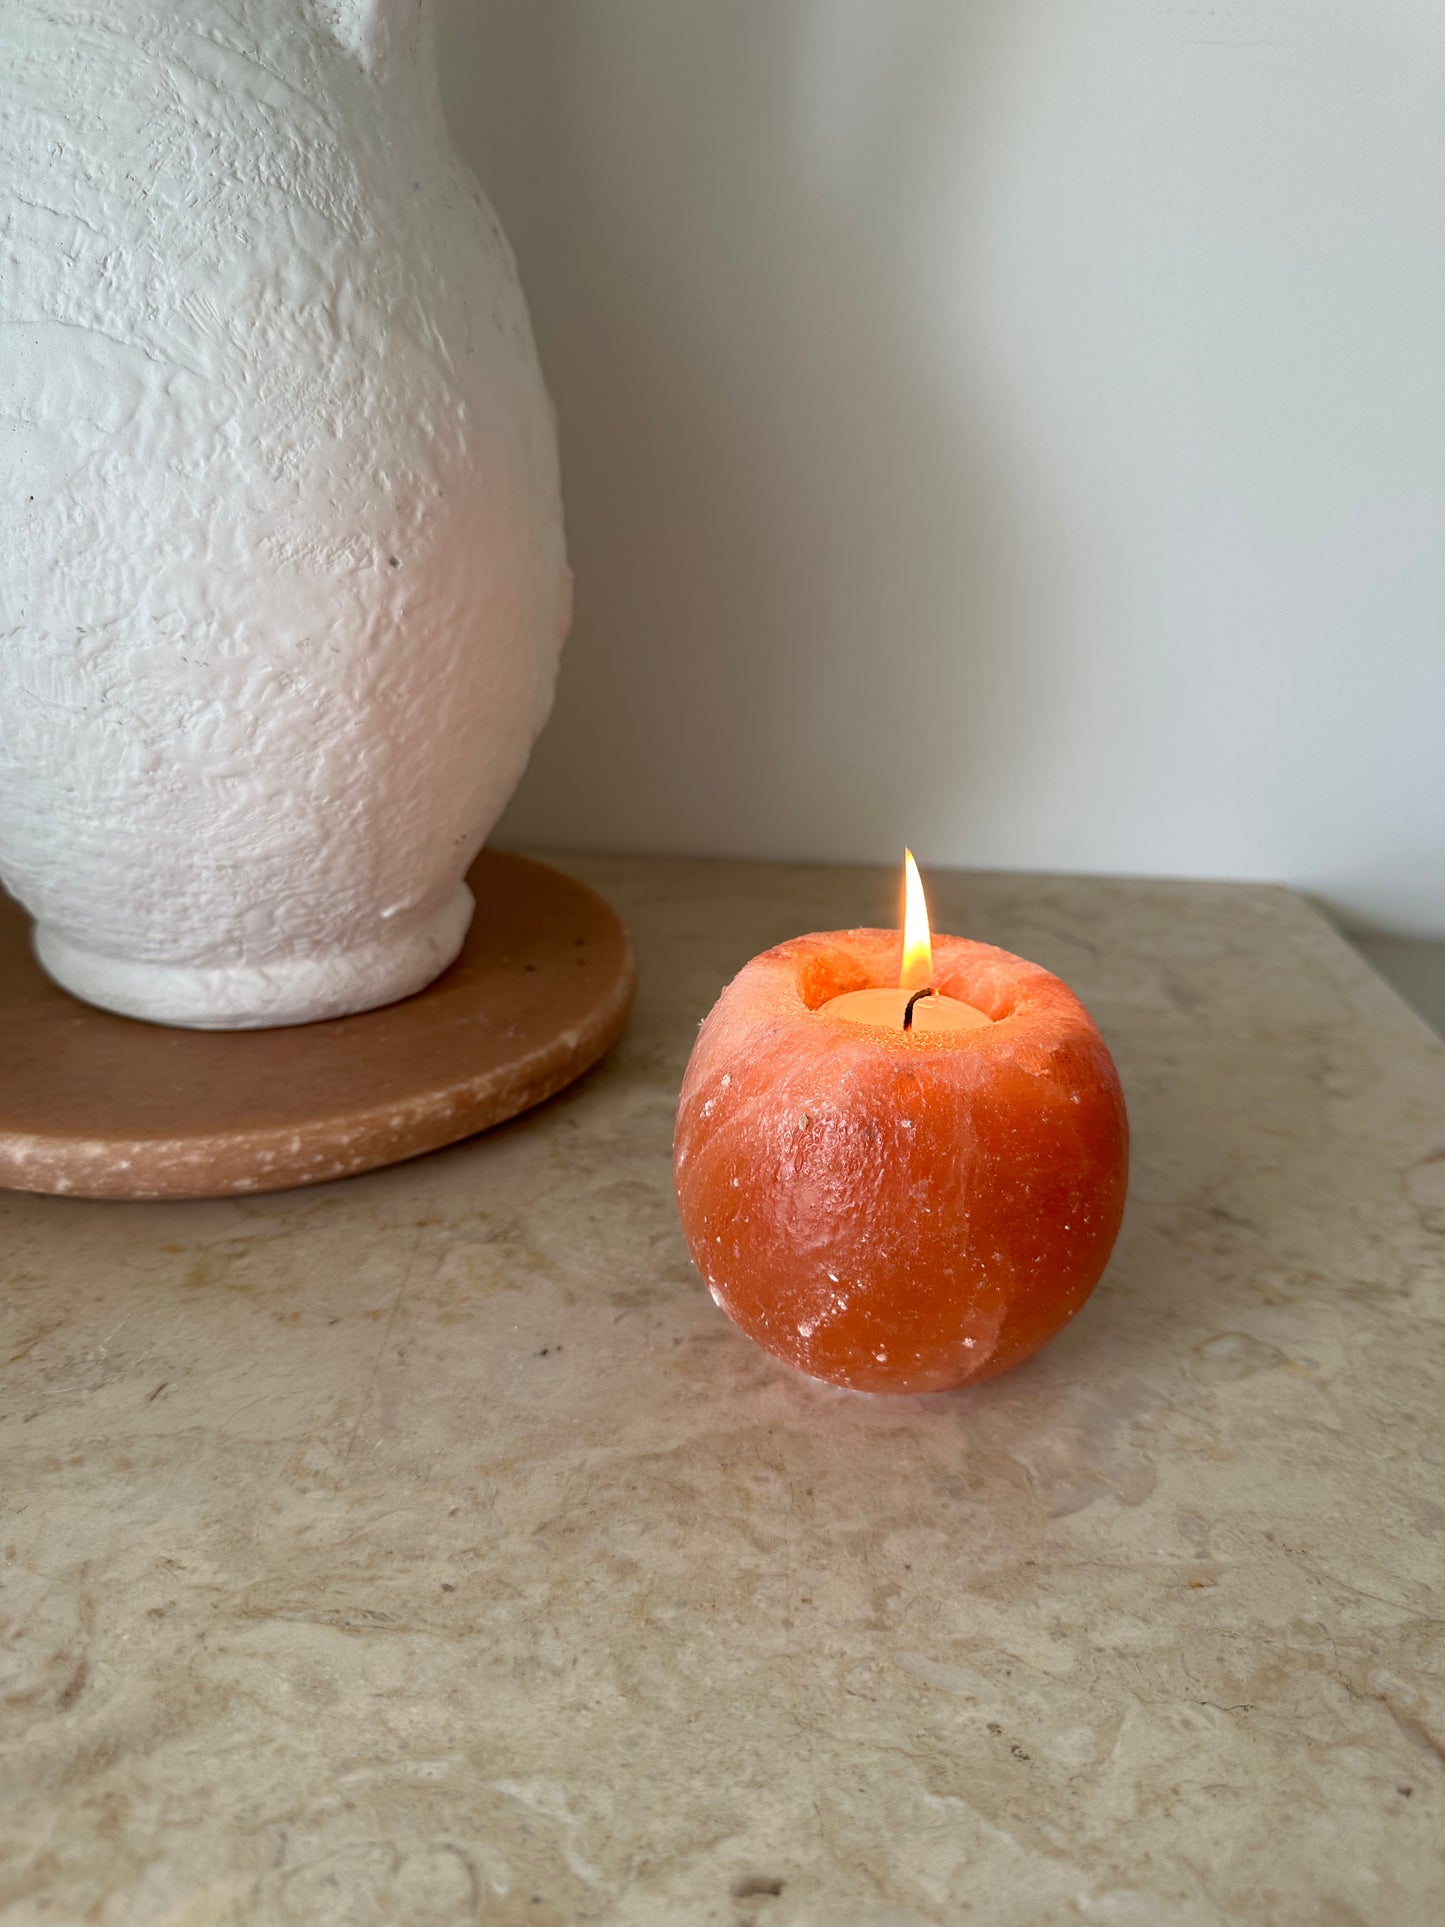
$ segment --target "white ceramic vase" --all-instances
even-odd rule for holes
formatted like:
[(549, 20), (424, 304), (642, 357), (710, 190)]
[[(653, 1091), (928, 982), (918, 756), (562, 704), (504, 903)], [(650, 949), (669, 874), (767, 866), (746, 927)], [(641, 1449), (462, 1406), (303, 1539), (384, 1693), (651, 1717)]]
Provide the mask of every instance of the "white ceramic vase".
[(462, 877), (517, 782), (548, 709), (570, 604), (550, 409), (507, 241), (441, 123), (427, 0), (0, 0), (0, 877), (36, 917), (39, 956), (56, 980), (89, 1002), (157, 1022), (221, 1028), (298, 1023), (370, 1007), (417, 991), (456, 956), (474, 908)]

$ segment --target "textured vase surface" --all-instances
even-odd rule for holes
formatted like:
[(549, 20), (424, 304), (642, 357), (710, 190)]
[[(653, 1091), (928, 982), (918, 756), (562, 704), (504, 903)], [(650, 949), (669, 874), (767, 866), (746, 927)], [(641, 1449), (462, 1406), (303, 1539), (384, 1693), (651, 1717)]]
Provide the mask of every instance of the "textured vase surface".
[(516, 784), (548, 709), (570, 604), (550, 409), (506, 238), (444, 130), (436, 89), (429, 0), (0, 0), (0, 877), (35, 916), (38, 953), (53, 977), (88, 1001), (154, 1021), (221, 1028), (303, 1022), (378, 1005), (419, 989), (454, 958), (473, 912), (463, 875)]

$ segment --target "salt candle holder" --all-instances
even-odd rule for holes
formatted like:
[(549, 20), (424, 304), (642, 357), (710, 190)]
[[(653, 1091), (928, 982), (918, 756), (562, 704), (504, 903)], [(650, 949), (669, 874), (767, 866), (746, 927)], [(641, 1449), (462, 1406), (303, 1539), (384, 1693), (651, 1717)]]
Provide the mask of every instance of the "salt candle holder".
[(953, 936), (930, 937), (921, 885), (909, 855), (905, 934), (866, 928), (797, 937), (751, 960), (726, 988), (703, 1025), (682, 1085), (674, 1145), (675, 1182), (682, 1225), (693, 1257), (719, 1307), (764, 1348), (808, 1376), (860, 1391), (902, 1394), (948, 1390), (1001, 1372), (1032, 1354), (1078, 1312), (1103, 1273), (1121, 1222), (1127, 1181), (1128, 1129), (1120, 1084), (1109, 1052), (1083, 1005), (1056, 976), (1006, 951)]

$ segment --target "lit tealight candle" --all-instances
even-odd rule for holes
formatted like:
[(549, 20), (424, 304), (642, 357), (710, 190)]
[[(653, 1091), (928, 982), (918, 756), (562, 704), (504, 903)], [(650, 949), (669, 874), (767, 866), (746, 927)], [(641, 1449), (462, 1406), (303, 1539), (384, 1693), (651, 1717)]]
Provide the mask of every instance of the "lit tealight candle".
[(810, 1376), (865, 1392), (911, 1393), (945, 1390), (998, 1373), (1026, 1358), (1076, 1314), (1102, 1273), (1121, 1221), (1127, 1176), (1127, 1125), (1119, 1082), (1106, 1047), (1083, 1005), (1059, 979), (1021, 957), (956, 936), (929, 937), (921, 888), (909, 859), (907, 933), (901, 967), (898, 931), (855, 929), (797, 937), (750, 961), (725, 989), (701, 1030), (681, 1088), (674, 1152), (677, 1201), (688, 1245), (717, 1305), (764, 1348)]
[(873, 987), (846, 992), (821, 1005), (819, 1014), (828, 1018), (892, 1029), (937, 1032), (983, 1028), (992, 1021), (982, 1010), (935, 989), (930, 921), (920, 875), (912, 851), (905, 851), (905, 912), (899, 988)]

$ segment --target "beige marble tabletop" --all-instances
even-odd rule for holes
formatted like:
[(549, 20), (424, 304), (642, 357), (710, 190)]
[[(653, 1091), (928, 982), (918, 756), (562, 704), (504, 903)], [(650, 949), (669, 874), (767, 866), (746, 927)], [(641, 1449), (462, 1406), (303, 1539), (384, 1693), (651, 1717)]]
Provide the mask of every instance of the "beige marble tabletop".
[(562, 1098), (489, 1136), (368, 1178), (263, 1199), (163, 1206), (2, 1197), (0, 1916), (8, 1927), (653, 1926), (920, 1927), (920, 1923), (1380, 1927), (1445, 1919), (1445, 1049), (1298, 897), (1263, 887), (934, 875), (935, 921), (1036, 957), (1079, 989), (1116, 1052), (1135, 1127), (1131, 1204), (1113, 1266), (1078, 1322), (1016, 1374), (955, 1396), (870, 1402), (796, 1379), (730, 1328), (692, 1271), (674, 1217), (668, 1156), (674, 1097), (698, 1019), (746, 956), (797, 930), (890, 920), (895, 879), (881, 871), (577, 859), (634, 929), (644, 977), (632, 1031), (602, 1068)]

